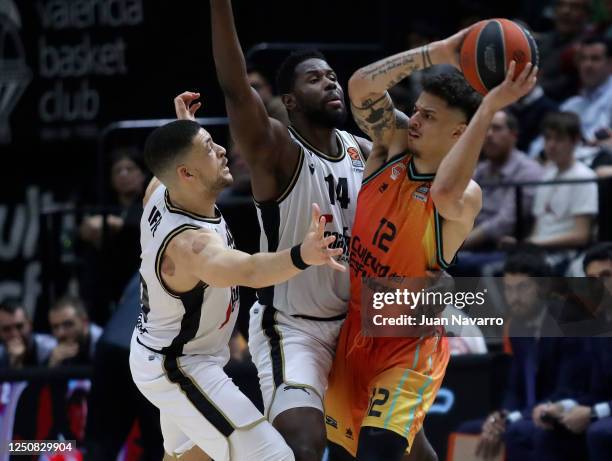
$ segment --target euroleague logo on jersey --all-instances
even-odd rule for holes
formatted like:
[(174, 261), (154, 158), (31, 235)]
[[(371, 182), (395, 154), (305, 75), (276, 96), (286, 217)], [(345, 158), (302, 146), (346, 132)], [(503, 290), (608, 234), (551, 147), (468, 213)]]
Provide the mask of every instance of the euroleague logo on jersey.
[(346, 150), (348, 154), (351, 159), (352, 165), (355, 170), (362, 171), (364, 170), (364, 164), (358, 151), (355, 147), (350, 147)]

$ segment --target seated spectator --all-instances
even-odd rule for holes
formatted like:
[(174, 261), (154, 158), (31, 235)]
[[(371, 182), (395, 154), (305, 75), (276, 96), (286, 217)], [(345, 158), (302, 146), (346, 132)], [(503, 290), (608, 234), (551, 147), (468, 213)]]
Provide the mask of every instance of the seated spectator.
[[(612, 337), (603, 338), (589, 338), (587, 351), (591, 361), (590, 383), (587, 394), (577, 394), (568, 399), (541, 405), (535, 409), (533, 414), (549, 414), (548, 422), (541, 421), (539, 425), (540, 429), (536, 438), (536, 458), (540, 460), (573, 461), (581, 454), (587, 452), (589, 461), (607, 461), (612, 459)], [(608, 291), (608, 295), (612, 295), (612, 243), (603, 243), (595, 246), (588, 250), (584, 259), (584, 271), (590, 277), (605, 278), (604, 284)], [(561, 444), (558, 439), (564, 439)], [(583, 455), (580, 459), (587, 458)]]
[[(581, 248), (590, 242), (593, 232), (593, 218), (598, 214), (598, 190), (596, 182), (575, 184), (561, 184), (537, 187), (532, 212), (535, 221), (533, 229), (526, 242), (551, 250), (556, 250), (550, 257), (549, 261), (554, 265), (557, 273), (564, 273), (566, 266), (576, 253), (568, 248)], [(543, 124), (546, 157), (550, 160), (550, 164), (546, 170), (542, 179), (544, 181), (582, 179), (594, 179), (596, 176), (594, 172), (583, 164), (575, 160), (574, 153), (580, 139), (580, 123), (576, 114), (565, 112), (549, 114)], [(517, 239), (505, 237), (504, 242), (515, 243)]]
[(56, 345), (55, 339), (49, 335), (32, 332), (32, 323), (21, 303), (1, 302), (0, 307), (0, 368), (21, 368), (25, 366), (34, 366), (46, 364), (52, 351)]
[(542, 149), (543, 142), (533, 149), (537, 152), (532, 153), (531, 145), (538, 137), (542, 122), (547, 114), (558, 110), (558, 103), (546, 95), (543, 89), (540, 85), (536, 85), (531, 92), (506, 109), (515, 116), (519, 123), (518, 136), (516, 147), (520, 150), (528, 154), (532, 158), (536, 158)]
[(532, 459), (533, 443), (531, 436), (534, 426), (531, 416), (533, 407), (540, 401), (559, 400), (586, 387), (583, 368), (579, 365), (584, 359), (582, 353), (583, 345), (578, 339), (553, 337), (558, 332), (556, 322), (549, 314), (544, 295), (546, 289), (536, 277), (549, 276), (550, 270), (542, 253), (532, 250), (515, 253), (507, 258), (503, 275), (504, 294), (509, 310), (509, 322), (507, 326), (507, 339), (512, 357), (502, 407), (491, 413), (486, 419), (465, 422), (456, 431), (460, 433), (481, 434), (476, 453), (484, 458), (495, 456), (502, 448), (505, 440), (507, 461), (523, 461)]
[[(142, 198), (144, 194), (146, 171), (142, 158), (138, 150), (133, 148), (120, 148), (111, 154), (111, 185), (116, 197), (116, 210), (106, 216), (106, 230), (103, 226), (102, 215), (87, 216), (80, 225), (80, 237), (84, 243), (80, 250), (83, 263), (80, 273), (80, 292), (94, 320), (101, 324), (105, 323), (111, 312), (109, 308), (111, 303), (117, 303), (127, 283), (140, 266), (140, 219), (142, 212)], [(105, 229), (104, 240), (101, 235)]]
[(574, 62), (575, 47), (580, 39), (587, 31), (591, 4), (591, 0), (555, 0), (554, 13), (554, 29), (550, 32), (536, 36), (539, 48), (540, 64), (539, 82), (547, 96), (557, 101), (563, 101), (576, 92), (577, 88), (577, 74)]
[(601, 140), (609, 138), (612, 134), (612, 42), (602, 37), (589, 37), (581, 41), (578, 53), (578, 64), (580, 83), (580, 93), (563, 102), (560, 109), (565, 112), (574, 112), (579, 116), (582, 129), (582, 134), (587, 144), (592, 145), (598, 144)]
[(48, 317), (52, 333), (57, 341), (57, 345), (50, 354), (48, 365), (52, 367), (63, 365), (78, 365), (91, 364), (93, 360), (97, 343), (102, 333), (102, 328), (90, 322), (82, 303), (78, 298), (67, 296), (54, 303), (49, 312)]
[[(476, 219), (475, 226), (466, 240), (463, 248), (471, 250), (478, 250), (496, 248), (499, 240), (502, 236), (514, 234), (516, 223), (516, 196), (514, 187), (487, 187), (487, 184), (526, 181), (538, 181), (542, 178), (543, 170), (538, 163), (526, 157), (524, 153), (516, 149), (518, 122), (514, 116), (503, 111), (498, 111), (493, 118), (483, 145), (482, 153), (485, 159), (477, 167), (474, 178), (483, 188), (483, 207)], [(523, 188), (523, 204), (525, 212), (523, 219), (528, 219), (533, 201), (534, 188)]]

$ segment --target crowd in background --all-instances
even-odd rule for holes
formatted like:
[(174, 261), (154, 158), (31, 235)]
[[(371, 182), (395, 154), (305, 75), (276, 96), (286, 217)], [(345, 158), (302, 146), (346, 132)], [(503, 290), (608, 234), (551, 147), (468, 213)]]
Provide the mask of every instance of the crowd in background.
[[(539, 338), (548, 324), (546, 307), (535, 303), (538, 288), (532, 278), (549, 275), (601, 277), (612, 281), (612, 246), (597, 243), (608, 218), (612, 188), (604, 179), (612, 177), (612, 1), (555, 0), (545, 12), (551, 29), (533, 31), (539, 45), (540, 71), (537, 87), (519, 102), (493, 116), (474, 178), (483, 188), (483, 207), (451, 273), (458, 276), (501, 275), (506, 285), (520, 284), (506, 290), (505, 308), (532, 322), (533, 332), (530, 338), (514, 338), (511, 325), (505, 333), (504, 351), (512, 356), (503, 406), (482, 420), (467, 422), (457, 430), (461, 433), (479, 434), (480, 453), (496, 454), (504, 441), (508, 460), (583, 459), (588, 451), (591, 460), (612, 459), (612, 373), (612, 343), (609, 339)], [(70, 439), (82, 441), (91, 448), (90, 459), (114, 459), (128, 437), (142, 439), (133, 459), (161, 459), (161, 440), (154, 408), (147, 404), (132, 384), (127, 367), (128, 343), (139, 308), (139, 230), (143, 196), (149, 175), (142, 162), (139, 147), (130, 146), (110, 151), (110, 180), (116, 201), (112, 211), (85, 215), (79, 223), (76, 251), (79, 267), (64, 296), (54, 301), (48, 312), (49, 334), (33, 331), (32, 322), (19, 300), (0, 300), (0, 371), (35, 366), (53, 368), (94, 364), (93, 380), (58, 380), (50, 384), (0, 383), (0, 418), (12, 417), (12, 434), (0, 433), (0, 437), (31, 439)], [(288, 116), (268, 77), (274, 70), (249, 67), (248, 74), (252, 86), (260, 95), (270, 115), (288, 125)], [(237, 147), (230, 139), (227, 152), (235, 183), (220, 196), (220, 205), (234, 197), (251, 197), (249, 171)], [(390, 91), (396, 107), (409, 114), (419, 92), (422, 75), (416, 73)], [(455, 353), (480, 353), (503, 346), (487, 343), (481, 339), (453, 338)], [(440, 38), (435, 30), (416, 23), (406, 35), (407, 48)], [(232, 365), (250, 363), (243, 328), (232, 338)], [(251, 368), (234, 373), (252, 398), (258, 400), (256, 376)], [(259, 233), (256, 220), (233, 227), (235, 235)], [(604, 309), (591, 312), (608, 331), (612, 331), (612, 316)], [(562, 180), (585, 180), (577, 183), (556, 183), (539, 187), (535, 183)], [(503, 184), (525, 182), (517, 196), (516, 189)], [(534, 295), (532, 299), (511, 298), (517, 292)], [(246, 293), (242, 300), (245, 312), (253, 293)], [(18, 406), (9, 409), (17, 394)], [(116, 400), (109, 408), (106, 401)]]

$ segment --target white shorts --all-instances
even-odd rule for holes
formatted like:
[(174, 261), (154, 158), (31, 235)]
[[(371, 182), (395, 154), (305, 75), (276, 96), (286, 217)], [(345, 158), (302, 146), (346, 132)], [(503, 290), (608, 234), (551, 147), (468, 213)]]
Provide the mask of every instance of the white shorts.
[(294, 460), (293, 453), (280, 435), (263, 416), (245, 395), (241, 393), (223, 370), (224, 358), (202, 355), (190, 355), (178, 357), (165, 356), (152, 351), (137, 342), (134, 333), (130, 353), (130, 366), (134, 382), (145, 397), (160, 409), (160, 420), (165, 452), (172, 455), (179, 455), (189, 450), (196, 444), (215, 461), (230, 460), (276, 460), (289, 461)]
[(252, 307), (250, 313), (249, 338), (249, 348), (253, 361), (257, 368), (266, 416), (271, 423), (281, 413), (292, 408), (309, 407), (317, 408), (323, 412), (323, 397), (327, 388), (329, 372), (333, 361), (337, 340), (343, 319), (330, 321), (312, 320), (294, 317), (268, 306), (263, 306), (257, 302)]

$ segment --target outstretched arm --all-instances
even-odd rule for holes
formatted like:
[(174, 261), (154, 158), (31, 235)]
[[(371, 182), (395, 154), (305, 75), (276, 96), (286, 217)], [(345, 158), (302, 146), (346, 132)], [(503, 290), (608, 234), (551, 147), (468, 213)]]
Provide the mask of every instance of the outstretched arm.
[(280, 159), (287, 149), (293, 152), (293, 158), (297, 161), (297, 147), (292, 150), (287, 147), (293, 147), (285, 127), (277, 120), (269, 118), (264, 105), (256, 91), (251, 88), (247, 76), (245, 61), (236, 31), (230, 0), (210, 0), (213, 53), (218, 79), (224, 94), (233, 137), (242, 150), (243, 155), (251, 167), (261, 164), (268, 166)]
[[(188, 230), (172, 239), (163, 257), (173, 261), (165, 266), (172, 268), (165, 273), (162, 265), (162, 273), (172, 287), (172, 276), (181, 278), (175, 281), (184, 286), (192, 287), (199, 280), (216, 287), (240, 285), (257, 288), (282, 283), (302, 271), (295, 264), (290, 249), (274, 253), (259, 253), (252, 255), (225, 247), (220, 237), (214, 232), (206, 230)], [(299, 253), (303, 261), (309, 265), (328, 265), (334, 269), (344, 271), (345, 267), (340, 264), (333, 258), (343, 253), (341, 248), (333, 249), (327, 248), (335, 240), (334, 236), (324, 237), (325, 218), (321, 216), (318, 206), (313, 205), (311, 226), (300, 247)]]

